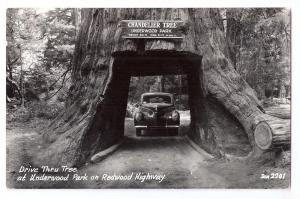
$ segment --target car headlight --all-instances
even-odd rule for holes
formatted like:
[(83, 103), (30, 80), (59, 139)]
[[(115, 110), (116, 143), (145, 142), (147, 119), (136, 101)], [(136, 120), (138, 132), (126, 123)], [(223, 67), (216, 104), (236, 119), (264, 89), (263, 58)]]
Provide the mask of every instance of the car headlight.
[(136, 122), (137, 121), (141, 121), (143, 118), (143, 114), (141, 112), (137, 112), (135, 115)]
[(173, 121), (178, 121), (179, 119), (179, 113), (177, 111), (173, 111), (171, 116)]

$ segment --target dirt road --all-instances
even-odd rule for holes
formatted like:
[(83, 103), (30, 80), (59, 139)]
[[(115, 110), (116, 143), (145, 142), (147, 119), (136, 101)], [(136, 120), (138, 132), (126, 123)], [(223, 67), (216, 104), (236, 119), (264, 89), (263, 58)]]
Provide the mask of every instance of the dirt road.
[[(161, 137), (153, 138), (148, 137), (144, 138), (127, 137), (123, 145), (111, 156), (97, 164), (89, 166), (83, 169), (80, 173), (98, 174), (101, 178), (101, 179), (94, 183), (82, 184), (79, 186), (86, 186), (90, 188), (125, 188), (129, 187), (136, 188), (169, 188), (216, 187), (226, 187), (226, 180), (220, 176), (210, 172), (207, 168), (207, 163), (205, 157), (193, 149), (186, 140), (182, 137), (173, 138), (169, 137), (159, 138)], [(164, 176), (164, 180), (143, 180), (138, 178), (139, 172), (143, 175), (160, 175)], [(112, 176), (127, 176), (133, 174), (133, 177), (129, 180), (110, 180), (102, 179), (105, 174)]]
[[(8, 168), (7, 183), (9, 187), (28, 188), (278, 188), (289, 187), (289, 168), (276, 168), (272, 165), (260, 165), (238, 162), (229, 162), (225, 160), (215, 159), (209, 158), (195, 150), (184, 137), (180, 136), (174, 137), (136, 137), (132, 119), (127, 119), (125, 123), (125, 140), (118, 150), (98, 163), (89, 164), (80, 169), (76, 174), (79, 176), (88, 176), (88, 180), (76, 180), (71, 177), (67, 183), (23, 182), (15, 182), (18, 168), (22, 162), (26, 161), (26, 153), (23, 153), (32, 145), (30, 144), (38, 134), (29, 129), (22, 129), (18, 128), (12, 129), (7, 132), (8, 161)], [(268, 180), (260, 178), (261, 174), (271, 172), (286, 173), (286, 178), (282, 180)], [(184, 133), (185, 129), (183, 125), (180, 130), (180, 134)], [(97, 179), (91, 180), (91, 176), (98, 176)], [(188, 121), (183, 121), (183, 124), (188, 124)], [(22, 130), (27, 132), (21, 133)]]

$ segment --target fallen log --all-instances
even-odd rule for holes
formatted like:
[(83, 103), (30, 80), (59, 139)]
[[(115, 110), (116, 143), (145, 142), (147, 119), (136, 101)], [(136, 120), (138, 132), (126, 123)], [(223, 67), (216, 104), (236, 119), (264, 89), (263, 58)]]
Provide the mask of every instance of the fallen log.
[(275, 117), (268, 115), (261, 115), (259, 119), (254, 131), (254, 136), (255, 142), (258, 147), (263, 150), (267, 150), (275, 148), (282, 147), (290, 145), (291, 137), (291, 135), (290, 120), (286, 120)]

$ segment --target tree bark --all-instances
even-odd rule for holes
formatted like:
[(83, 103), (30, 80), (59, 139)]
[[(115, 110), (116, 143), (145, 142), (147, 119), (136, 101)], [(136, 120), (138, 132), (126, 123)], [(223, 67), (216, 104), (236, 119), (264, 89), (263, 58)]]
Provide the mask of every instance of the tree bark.
[(228, 48), (229, 58), (230, 58), (235, 69), (237, 69), (237, 64), (241, 41), (242, 41), (241, 35), (242, 31), (242, 26), (240, 22), (241, 16), (241, 11), (236, 9), (231, 8), (227, 8), (229, 9), (226, 9), (226, 17), (227, 21), (226, 30), (226, 37), (228, 44)]
[[(219, 141), (223, 126), (218, 122), (214, 122), (212, 114), (220, 110), (226, 115), (233, 116), (225, 122), (233, 127), (238, 124), (242, 132), (247, 138), (252, 148), (250, 153), (258, 154), (262, 151), (255, 145), (254, 130), (259, 122), (268, 122), (263, 116), (260, 104), (254, 92), (235, 70), (231, 61), (227, 58), (228, 50), (227, 44), (224, 34), (222, 21), (217, 9), (178, 9), (174, 8), (154, 9), (132, 9), (128, 8), (120, 9), (104, 9), (83, 9), (81, 14), (82, 20), (75, 48), (72, 75), (73, 84), (70, 88), (65, 112), (55, 119), (43, 137), (47, 147), (38, 154), (36, 164), (63, 165), (81, 165), (88, 161), (95, 153), (106, 149), (123, 139), (124, 121), (126, 110), (129, 77), (127, 73), (121, 74), (118, 70), (123, 67), (125, 62), (134, 63), (148, 56), (150, 60), (138, 63), (146, 64), (151, 61), (155, 62), (155, 57), (164, 55), (179, 60), (174, 62), (194, 66), (189, 71), (190, 106), (192, 120), (189, 135), (193, 140), (210, 153), (219, 154), (223, 150), (221, 142), (229, 140)], [(131, 20), (129, 19), (156, 20), (183, 20), (184, 24), (182, 28), (183, 39), (166, 40), (162, 39), (122, 39), (121, 34), (122, 29), (119, 25), (120, 20)], [(212, 102), (216, 102), (219, 104), (215, 109)], [(231, 133), (229, 130), (224, 133)]]
[(81, 21), (81, 12), (79, 8), (73, 8), (72, 11), (72, 22), (75, 28), (75, 36), (77, 36), (79, 32)]

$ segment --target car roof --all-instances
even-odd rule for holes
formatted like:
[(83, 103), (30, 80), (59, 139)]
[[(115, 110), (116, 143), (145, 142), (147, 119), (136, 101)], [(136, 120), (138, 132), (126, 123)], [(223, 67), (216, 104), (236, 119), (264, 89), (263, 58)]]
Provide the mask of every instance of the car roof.
[(173, 96), (173, 94), (164, 92), (146, 92), (148, 93), (143, 93), (142, 96), (149, 95), (162, 95)]

